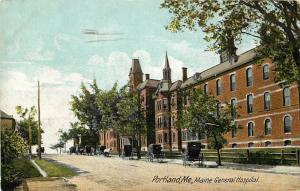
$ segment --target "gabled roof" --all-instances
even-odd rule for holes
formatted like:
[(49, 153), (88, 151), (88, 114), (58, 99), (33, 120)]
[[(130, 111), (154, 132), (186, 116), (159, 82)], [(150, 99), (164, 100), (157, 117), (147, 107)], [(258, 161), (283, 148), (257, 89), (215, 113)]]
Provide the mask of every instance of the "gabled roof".
[(0, 118), (3, 119), (14, 119), (12, 115), (9, 115), (1, 110), (0, 111)]
[(159, 83), (159, 80), (151, 79), (147, 79), (149, 80), (146, 80), (139, 84), (137, 88), (140, 90), (141, 90), (147, 87), (153, 88), (157, 88)]
[(217, 76), (224, 72), (228, 71), (235, 68), (254, 60), (256, 56), (255, 48), (248, 51), (237, 56), (236, 61), (232, 62), (228, 61), (221, 63), (208, 69), (203, 71), (200, 73), (196, 73), (191, 77), (190, 77), (182, 84), (180, 88), (184, 88), (201, 81), (203, 81), (209, 78)]
[(170, 91), (173, 91), (181, 87), (182, 83), (182, 81), (180, 80), (176, 81), (172, 84), (172, 85), (170, 89)]

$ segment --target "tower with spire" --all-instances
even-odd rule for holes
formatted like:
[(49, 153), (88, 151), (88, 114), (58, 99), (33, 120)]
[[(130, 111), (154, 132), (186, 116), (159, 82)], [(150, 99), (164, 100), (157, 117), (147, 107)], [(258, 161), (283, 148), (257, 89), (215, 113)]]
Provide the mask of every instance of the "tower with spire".
[(171, 69), (169, 63), (167, 52), (166, 51), (165, 61), (165, 65), (163, 69), (163, 80), (171, 83)]
[(143, 74), (140, 64), (139, 59), (133, 59), (132, 62), (132, 68), (131, 66), (129, 74), (130, 82), (130, 89), (133, 91), (135, 91), (138, 85), (143, 82)]

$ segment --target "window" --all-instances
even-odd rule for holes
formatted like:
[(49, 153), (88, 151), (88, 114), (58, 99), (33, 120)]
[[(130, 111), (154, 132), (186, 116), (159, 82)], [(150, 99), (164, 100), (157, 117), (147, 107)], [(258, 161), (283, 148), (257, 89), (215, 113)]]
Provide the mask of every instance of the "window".
[(253, 84), (253, 77), (252, 68), (248, 68), (246, 71), (246, 78), (247, 86), (252, 86)]
[(186, 141), (187, 139), (187, 134), (184, 130), (181, 135), (182, 137), (182, 141)]
[(289, 116), (285, 116), (284, 119), (284, 133), (288, 133), (291, 132), (291, 117)]
[(230, 104), (231, 102), (231, 114), (232, 118), (236, 119), (234, 118), (236, 118), (237, 111), (236, 113), (237, 104), (237, 100), (235, 99), (231, 99)]
[(163, 126), (164, 128), (168, 127), (168, 122), (166, 118), (164, 116), (163, 119)]
[(237, 129), (232, 129), (232, 133), (231, 131), (232, 135), (232, 138), (235, 138), (237, 135)]
[(221, 95), (221, 81), (219, 78), (216, 82), (216, 85), (217, 89), (216, 87), (217, 95)]
[(158, 112), (159, 111), (161, 110), (161, 101), (160, 100), (156, 102)]
[(267, 64), (263, 66), (263, 80), (268, 80), (269, 78), (269, 65)]
[(195, 130), (190, 129), (189, 132), (189, 140), (197, 140), (197, 135), (195, 131)]
[(265, 128), (265, 135), (270, 135), (272, 132), (272, 127), (271, 120), (270, 119), (266, 119), (265, 122), (264, 126)]
[(167, 109), (168, 104), (168, 100), (167, 99), (163, 99), (163, 109)]
[(247, 111), (248, 113), (252, 113), (253, 111), (253, 95), (251, 94), (247, 96)]
[(160, 134), (158, 134), (158, 143), (162, 143), (162, 135)]
[(183, 101), (184, 105), (187, 105), (187, 96), (185, 94), (183, 97)]
[(209, 94), (208, 93), (208, 84), (204, 84), (204, 90), (203, 88), (204, 94), (205, 95)]
[(271, 147), (271, 145), (272, 145), (270, 141), (266, 141), (265, 143), (265, 147)]
[(271, 102), (271, 96), (269, 92), (266, 92), (264, 95), (264, 109), (265, 111), (270, 110)]
[(173, 114), (172, 118), (172, 122), (171, 120), (172, 124), (172, 127), (175, 127), (176, 126), (175, 117)]
[(237, 148), (237, 144), (235, 143), (233, 143), (232, 146), (232, 148)]
[(248, 147), (254, 147), (254, 143), (253, 142), (249, 142), (251, 143), (248, 143)]
[(168, 141), (168, 134), (166, 133), (164, 133), (164, 142), (167, 143)]
[(253, 122), (249, 122), (248, 125), (248, 137), (250, 137), (254, 136), (254, 123)]
[(235, 91), (236, 89), (236, 75), (234, 74), (233, 73), (230, 77), (230, 89), (231, 91)]
[(199, 136), (201, 140), (206, 139), (206, 136), (204, 131), (201, 131)]
[(285, 87), (283, 90), (283, 105), (286, 106), (290, 106), (290, 88), (289, 87)]
[(173, 142), (176, 142), (176, 135), (174, 131), (172, 134), (172, 138)]
[(291, 144), (291, 140), (285, 140), (284, 142), (284, 146), (290, 146)]

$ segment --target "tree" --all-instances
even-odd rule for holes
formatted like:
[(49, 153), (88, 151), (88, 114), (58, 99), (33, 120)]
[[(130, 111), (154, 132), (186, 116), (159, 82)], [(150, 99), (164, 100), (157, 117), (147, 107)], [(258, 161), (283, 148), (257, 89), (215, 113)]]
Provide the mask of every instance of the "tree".
[(141, 151), (141, 134), (146, 132), (145, 131), (145, 122), (144, 111), (142, 107), (141, 106), (139, 98), (140, 98), (138, 92), (134, 92), (129, 90), (129, 86), (127, 85), (120, 90), (120, 94), (122, 98), (118, 104), (117, 103), (118, 109), (118, 114), (120, 115), (119, 119), (119, 123), (121, 124), (119, 131), (123, 134), (129, 135), (132, 136), (133, 140), (134, 141), (138, 139), (137, 153), (139, 160), (141, 157), (140, 153)]
[(15, 186), (19, 183), (21, 178), (22, 178), (22, 172), (13, 165), (13, 160), (17, 159), (26, 155), (27, 151), (27, 145), (25, 141), (21, 136), (20, 134), (12, 131), (13, 130), (7, 129), (3, 129), (1, 127), (1, 180), (1, 188), (4, 190), (13, 190)]
[(65, 144), (65, 143), (60, 140), (59, 141), (59, 142), (54, 145), (53, 145), (49, 148), (54, 149), (58, 152), (58, 148), (59, 150), (60, 155), (61, 153), (61, 149), (64, 148)]
[(62, 144), (63, 143), (65, 151), (66, 153), (66, 144), (71, 138), (72, 140), (72, 138), (69, 133), (68, 131), (63, 131), (65, 130), (61, 129), (58, 131), (59, 135), (59, 140)]
[(224, 136), (227, 133), (242, 127), (237, 127), (236, 123), (233, 123), (234, 119), (232, 113), (236, 113), (236, 109), (233, 107), (229, 107), (227, 106), (221, 109), (217, 107), (217, 100), (213, 96), (209, 95), (205, 95), (201, 89), (193, 89), (186, 93), (189, 97), (190, 104), (186, 109), (182, 111), (183, 113), (182, 120), (185, 128), (189, 128), (197, 132), (201, 133), (205, 133), (207, 138), (208, 142), (212, 148), (216, 149), (218, 153), (218, 165), (221, 165), (220, 149), (223, 148), (224, 143), (226, 143)]
[(256, 39), (260, 45), (256, 49), (260, 61), (265, 58), (271, 58), (276, 65), (275, 74), (277, 82), (283, 80), (289, 83), (298, 82), (299, 104), (300, 102), (300, 4), (296, 1), (278, 1), (274, 0), (266, 1), (230, 0), (219, 1), (207, 0), (189, 0), (181, 1), (165, 0), (161, 5), (162, 8), (167, 8), (172, 15), (170, 23), (166, 28), (171, 31), (175, 32), (187, 29), (195, 31), (200, 27), (206, 35), (204, 39), (210, 43), (209, 50), (213, 50), (219, 53), (226, 51), (233, 56), (235, 52), (235, 45), (241, 43), (243, 38), (247, 36)]
[[(117, 87), (117, 83), (115, 83), (113, 87), (109, 90), (107, 91), (103, 91), (97, 95), (97, 104), (101, 111), (102, 111), (101, 130), (103, 130), (103, 131), (105, 135), (106, 130), (110, 129), (110, 128), (114, 130), (116, 132), (117, 136), (117, 148), (120, 156), (121, 153), (119, 137), (120, 133), (120, 128), (122, 124), (120, 124), (120, 116), (119, 112), (118, 103), (120, 103), (122, 97), (121, 96), (119, 92)], [(106, 136), (104, 136), (104, 143), (106, 146)]]
[(81, 87), (81, 91), (79, 95), (78, 96), (72, 95), (71, 105), (71, 109), (74, 113), (78, 120), (80, 121), (81, 125), (86, 125), (89, 129), (89, 135), (88, 137), (95, 147), (96, 148), (98, 144), (99, 132), (102, 117), (100, 109), (97, 104), (96, 101), (97, 93), (98, 95), (101, 91), (97, 85), (96, 80), (94, 80), (92, 84), (90, 84), (91, 91), (87, 89), (87, 88), (82, 82)]
[[(31, 155), (31, 145), (35, 145), (38, 144), (38, 122), (36, 119), (37, 110), (36, 110), (35, 106), (30, 107), (30, 109), (26, 108), (24, 108), (21, 106), (17, 106), (16, 109), (17, 114), (19, 115), (20, 119), (17, 123), (18, 131), (22, 137), (26, 140), (29, 145), (29, 152)], [(41, 133), (43, 133), (43, 131), (41, 128)], [(31, 137), (30, 134), (30, 128), (31, 130)]]

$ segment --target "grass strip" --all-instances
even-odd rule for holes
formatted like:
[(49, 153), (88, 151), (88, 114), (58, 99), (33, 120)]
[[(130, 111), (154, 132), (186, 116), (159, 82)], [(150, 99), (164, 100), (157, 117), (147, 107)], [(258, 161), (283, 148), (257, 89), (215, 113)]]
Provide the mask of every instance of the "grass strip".
[(40, 167), (41, 168), (47, 173), (49, 177), (68, 177), (75, 176), (76, 174), (76, 173), (66, 166), (61, 165), (53, 162), (48, 161), (41, 159), (43, 160), (35, 160), (35, 161)]

